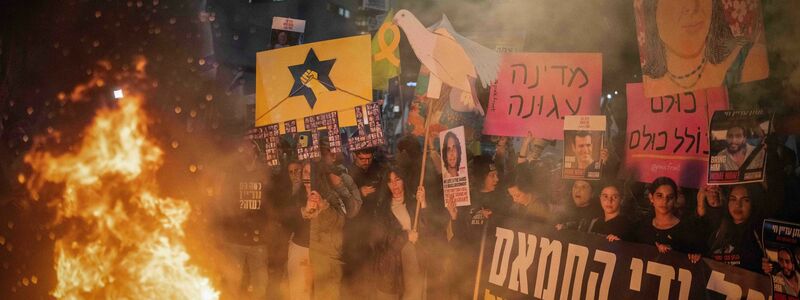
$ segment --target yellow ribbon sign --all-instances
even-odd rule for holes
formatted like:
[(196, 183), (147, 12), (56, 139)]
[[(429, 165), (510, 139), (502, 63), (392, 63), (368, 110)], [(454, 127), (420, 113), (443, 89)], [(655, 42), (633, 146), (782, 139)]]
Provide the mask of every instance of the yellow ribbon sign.
[[(394, 53), (399, 45), (400, 39), (400, 31), (397, 25), (394, 25), (388, 22), (384, 22), (380, 27), (377, 33), (378, 38), (379, 50), (374, 56), (374, 61), (378, 61), (382, 59), (386, 59), (388, 61), (393, 65), (399, 67), (400, 62), (398, 57), (396, 57)], [(386, 36), (387, 30), (391, 32), (392, 37), (389, 45), (386, 41)]]

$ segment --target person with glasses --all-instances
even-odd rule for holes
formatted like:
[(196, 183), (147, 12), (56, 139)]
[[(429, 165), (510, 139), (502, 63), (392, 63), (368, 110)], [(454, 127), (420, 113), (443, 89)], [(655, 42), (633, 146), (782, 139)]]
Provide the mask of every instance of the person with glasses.
[(699, 261), (702, 250), (702, 239), (689, 221), (683, 221), (675, 215), (674, 211), (678, 188), (676, 183), (670, 177), (658, 177), (650, 185), (647, 191), (648, 199), (653, 208), (653, 217), (643, 219), (637, 227), (635, 234), (635, 240), (640, 243), (654, 245), (660, 253), (666, 253), (672, 250), (687, 253), (691, 262), (695, 263)]

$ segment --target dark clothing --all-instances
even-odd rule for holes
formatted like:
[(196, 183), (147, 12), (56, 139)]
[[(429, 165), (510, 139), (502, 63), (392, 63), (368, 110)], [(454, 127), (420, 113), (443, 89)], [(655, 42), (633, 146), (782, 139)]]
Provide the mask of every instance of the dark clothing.
[(266, 192), (266, 185), (267, 179), (266, 172), (258, 168), (251, 170), (240, 170), (236, 172), (231, 172), (232, 176), (225, 178), (222, 192), (223, 200), (227, 203), (226, 205), (234, 206), (234, 213), (223, 220), (223, 226), (226, 230), (229, 241), (240, 245), (264, 245), (267, 239), (264, 235), (267, 228), (267, 209), (263, 200)]
[(595, 199), (592, 199), (589, 205), (582, 207), (577, 207), (573, 205), (570, 210), (561, 217), (559, 223), (564, 225), (565, 229), (578, 230), (576, 231), (588, 232), (591, 224), (594, 219), (603, 215), (602, 209)]
[(673, 250), (685, 253), (702, 253), (702, 238), (699, 233), (695, 230), (695, 226), (686, 220), (682, 220), (677, 224), (670, 228), (665, 230), (655, 228), (652, 224), (652, 219), (643, 219), (638, 225), (635, 234), (635, 241), (644, 244), (653, 245), (657, 242), (661, 244), (669, 245)]
[[(450, 243), (455, 253), (455, 260), (451, 262), (453, 278), (449, 281), (457, 283), (456, 292), (461, 299), (472, 299), (474, 278), (478, 265), (482, 235), (486, 232), (494, 232), (494, 228), (499, 224), (499, 219), (503, 219), (507, 214), (511, 201), (508, 195), (502, 191), (496, 190), (492, 192), (481, 192), (473, 191), (471, 195), (472, 206), (459, 208), (457, 220), (453, 221), (453, 239)], [(482, 208), (491, 210), (492, 214), (487, 219), (481, 212)]]
[(306, 204), (307, 198), (305, 190), (293, 196), (294, 207), (290, 211), (288, 219), (289, 227), (292, 234), (291, 241), (300, 246), (308, 248), (309, 247), (310, 233), (310, 219), (303, 218), (301, 210)]
[(379, 167), (374, 163), (365, 171), (354, 166), (349, 167), (349, 173), (358, 189), (367, 186), (372, 186), (377, 190), (366, 197), (362, 197), (362, 204), (360, 213), (345, 223), (344, 232), (344, 242), (343, 259), (345, 263), (344, 270), (344, 276), (348, 279), (356, 272), (370, 265), (369, 258), (363, 254), (368, 253), (372, 251), (369, 246), (367, 237), (368, 237), (371, 229), (374, 225), (378, 199), (380, 180)]
[[(401, 294), (403, 289), (403, 274), (401, 257), (401, 253), (408, 240), (408, 232), (404, 230), (402, 226), (393, 213), (391, 209), (391, 204), (392, 200), (390, 199), (381, 199), (382, 203), (378, 210), (376, 217), (376, 222), (373, 227), (375, 231), (374, 250), (374, 262), (376, 278), (376, 285), (379, 290), (385, 293), (392, 294)], [(414, 217), (416, 210), (416, 200), (406, 193), (404, 205), (411, 219), (411, 225), (413, 228)], [(420, 209), (419, 232), (425, 226), (426, 218), (425, 209)], [(424, 239), (420, 236), (420, 240)]]
[(759, 273), (761, 272), (761, 257), (763, 255), (758, 243), (759, 238), (757, 228), (748, 224), (734, 224), (729, 220), (725, 220), (711, 237), (709, 244), (709, 251), (707, 256), (717, 261), (736, 266)]
[(607, 221), (603, 217), (595, 218), (590, 228), (590, 232), (601, 234), (605, 236), (610, 234), (616, 236), (625, 241), (630, 241), (634, 240), (634, 222), (624, 215), (618, 215), (618, 216)]

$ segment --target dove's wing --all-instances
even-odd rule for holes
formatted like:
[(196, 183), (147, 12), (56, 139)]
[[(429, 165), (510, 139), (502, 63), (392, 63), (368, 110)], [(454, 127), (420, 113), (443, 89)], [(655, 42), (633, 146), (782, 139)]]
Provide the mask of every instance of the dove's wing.
[(484, 88), (496, 80), (501, 61), (501, 57), (499, 53), (481, 45), (459, 34), (455, 31), (446, 15), (443, 15), (441, 20), (437, 23), (429, 27), (428, 30), (442, 36), (441, 29), (445, 29), (450, 35), (446, 35), (459, 43), (473, 64), (476, 72)]

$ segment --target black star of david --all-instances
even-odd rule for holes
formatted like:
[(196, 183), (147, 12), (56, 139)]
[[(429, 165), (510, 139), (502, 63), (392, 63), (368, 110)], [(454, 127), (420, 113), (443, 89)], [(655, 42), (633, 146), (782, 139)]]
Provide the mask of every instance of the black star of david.
[(290, 66), (288, 67), (294, 79), (294, 83), (290, 92), (289, 97), (296, 96), (302, 93), (311, 108), (313, 108), (317, 100), (313, 90), (310, 87), (303, 84), (303, 76), (308, 71), (312, 71), (316, 73), (316, 79), (330, 91), (336, 90), (335, 86), (331, 80), (329, 74), (336, 60), (335, 59), (320, 61), (312, 48), (309, 51), (303, 64)]

